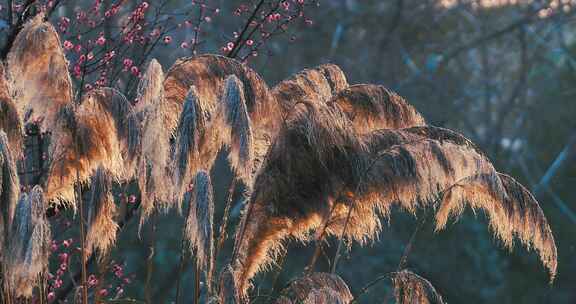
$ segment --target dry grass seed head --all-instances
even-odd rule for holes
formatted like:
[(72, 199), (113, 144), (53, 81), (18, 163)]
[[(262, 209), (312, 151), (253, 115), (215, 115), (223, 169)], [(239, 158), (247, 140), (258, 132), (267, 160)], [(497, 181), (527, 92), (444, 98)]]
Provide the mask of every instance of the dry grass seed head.
[(284, 80), (279, 83), (272, 89), (272, 93), (278, 102), (282, 107), (285, 114), (289, 113), (297, 102), (304, 100), (310, 100), (315, 102), (324, 103), (329, 101), (333, 95), (346, 88), (348, 84), (345, 76), (341, 69), (337, 66), (332, 64), (326, 64), (299, 72)]
[(505, 197), (500, 193), (494, 193), (490, 188), (485, 180), (495, 178), (481, 175), (470, 179), (461, 181), (444, 194), (436, 215), (436, 231), (441, 230), (445, 227), (450, 217), (460, 217), (468, 203), (474, 209), (483, 209), (488, 216), (490, 228), (510, 251), (513, 247), (514, 237), (518, 237), (523, 245), (529, 249), (534, 249), (540, 257), (542, 263), (548, 270), (552, 281), (556, 275), (557, 261), (557, 251), (553, 235), (544, 214), (537, 201), (529, 191), (511, 177), (504, 174), (498, 173), (497, 177), (503, 184)]
[(139, 87), (139, 103), (142, 103), (137, 110), (138, 115), (142, 121), (141, 140), (141, 152), (138, 167), (138, 182), (141, 193), (141, 202), (142, 212), (140, 222), (140, 227), (157, 207), (165, 212), (174, 205), (172, 195), (174, 191), (169, 172), (170, 142), (180, 111), (174, 113), (171, 105), (165, 97), (163, 82), (165, 78), (161, 67), (155, 59), (150, 63), (144, 78)]
[(41, 131), (50, 130), (54, 127), (59, 111), (73, 100), (72, 84), (68, 70), (68, 63), (65, 57), (58, 34), (52, 25), (44, 20), (44, 14), (38, 14), (24, 25), (23, 29), (19, 32), (8, 55), (8, 77), (13, 91), (11, 95), (15, 97), (16, 102), (20, 109), (20, 113), (26, 117), (22, 120), (26, 123), (36, 121), (41, 122)]
[(185, 236), (188, 243), (190, 252), (196, 256), (197, 262), (202, 268), (206, 277), (206, 283), (209, 290), (211, 289), (212, 275), (214, 268), (214, 229), (213, 225), (214, 209), (214, 205), (213, 190), (209, 174), (205, 171), (200, 171), (195, 175), (193, 190), (185, 194), (185, 199), (189, 205), (189, 212), (186, 218), (185, 231)]
[(226, 79), (221, 105), (223, 106), (218, 115), (225, 115), (217, 123), (216, 129), (220, 129), (219, 132), (226, 135), (223, 141), (230, 147), (230, 150), (228, 158), (232, 168), (237, 175), (249, 186), (250, 183), (253, 165), (253, 135), (250, 117), (248, 115), (246, 103), (244, 97), (244, 90), (241, 82), (236, 76), (232, 75)]
[[(274, 253), (288, 237), (305, 240), (309, 231), (317, 228), (330, 209), (334, 209), (327, 229), (328, 233), (341, 236), (351, 204), (355, 204), (344, 236), (362, 244), (376, 237), (381, 228), (380, 217), (389, 217), (391, 206), (396, 205), (414, 214), (417, 209), (437, 206), (444, 192), (449, 192), (460, 183), (472, 179), (481, 184), (485, 193), (484, 198), (472, 192), (465, 193), (465, 199), (471, 206), (480, 206), (494, 218), (501, 218), (500, 205), (507, 204), (508, 192), (491, 163), (479, 149), (462, 135), (446, 129), (431, 127), (416, 127), (400, 130), (381, 130), (362, 136), (356, 136), (350, 125), (346, 125), (346, 120), (338, 119), (338, 109), (316, 109), (308, 104), (309, 110), (288, 118), (287, 127), (282, 131), (271, 149), (265, 164), (256, 179), (249, 207), (243, 218), (243, 239), (237, 236), (236, 249), (239, 254), (235, 266), (240, 290), (244, 291), (250, 287), (249, 280), (259, 271), (274, 260)], [(547, 266), (552, 265), (553, 249), (547, 236), (548, 242), (540, 251)], [(518, 223), (527, 223), (531, 213), (518, 213), (521, 218)], [(533, 241), (527, 243), (539, 243), (540, 235), (525, 235)], [(493, 201), (483, 200), (489, 195)]]
[(206, 132), (206, 123), (199, 99), (195, 88), (191, 87), (187, 95), (175, 135), (175, 145), (172, 156), (176, 199), (180, 202), (183, 194), (187, 191), (188, 186), (192, 181), (193, 174), (203, 165), (199, 156), (199, 149), (203, 138)]
[(98, 250), (100, 259), (107, 254), (114, 244), (119, 226), (115, 220), (117, 209), (111, 189), (113, 179), (105, 169), (100, 167), (92, 177), (90, 187), (90, 191), (88, 205), (88, 229), (86, 235), (86, 242), (87, 256), (94, 251)]
[(424, 304), (443, 304), (444, 302), (441, 296), (430, 282), (424, 278), (408, 270), (403, 270), (393, 274), (392, 279), (396, 303), (401, 304), (411, 304), (415, 303)]
[(351, 86), (341, 91), (332, 98), (329, 102), (329, 106), (338, 106), (346, 115), (352, 123), (357, 133), (366, 133), (380, 129), (399, 129), (417, 126), (426, 126), (425, 120), (417, 110), (400, 96), (380, 85), (364, 84), (360, 84)]
[[(302, 303), (333, 304), (342, 303), (346, 304), (352, 301), (353, 297), (347, 284), (337, 274), (321, 273), (311, 273), (297, 279), (290, 284), (286, 289), (282, 291), (283, 297), (281, 299), (287, 303)], [(291, 302), (286, 302), (287, 299)]]
[(100, 89), (92, 91), (85, 95), (80, 106), (70, 105), (60, 111), (55, 129), (52, 135), (49, 151), (50, 165), (45, 189), (47, 202), (58, 202), (73, 206), (74, 198), (74, 184), (78, 178), (78, 182), (86, 183), (99, 166), (103, 167), (115, 178), (122, 180), (128, 179), (123, 159), (129, 158), (130, 151), (133, 147), (135, 139), (138, 135), (134, 123), (130, 123), (130, 107), (126, 98), (120, 97), (118, 92), (112, 89)]
[(32, 290), (41, 274), (47, 270), (51, 239), (50, 225), (45, 216), (44, 200), (42, 190), (39, 186), (35, 186), (29, 193), (22, 193), (17, 208), (14, 224), (11, 230), (9, 256), (5, 257), (5, 264), (6, 281), (13, 294), (17, 297), (23, 297), (28, 298), (32, 296)]
[(179, 59), (167, 73), (164, 85), (167, 102), (175, 114), (180, 112), (190, 86), (195, 86), (203, 109), (214, 116), (222, 99), (226, 78), (231, 75), (235, 75), (242, 82), (244, 90), (244, 97), (249, 115), (254, 124), (254, 128), (270, 130), (275, 130), (280, 121), (278, 118), (281, 112), (266, 83), (255, 71), (240, 62), (233, 59), (218, 55), (208, 54)]

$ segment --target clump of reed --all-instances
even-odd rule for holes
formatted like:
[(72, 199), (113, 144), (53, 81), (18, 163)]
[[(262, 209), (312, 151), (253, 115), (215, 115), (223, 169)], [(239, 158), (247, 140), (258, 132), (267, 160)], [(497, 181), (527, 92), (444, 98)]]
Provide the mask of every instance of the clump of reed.
[[(305, 242), (331, 235), (363, 245), (377, 238), (394, 205), (414, 215), (420, 209), (435, 210), (436, 230), (442, 230), (450, 219), (459, 217), (467, 206), (485, 211), (494, 234), (510, 249), (516, 237), (528, 248), (535, 248), (553, 280), (557, 266), (557, 253), (553, 235), (539, 204), (529, 191), (509, 176), (498, 172), (483, 152), (465, 137), (453, 131), (428, 125), (420, 113), (405, 100), (380, 85), (349, 85), (343, 72), (335, 65), (324, 65), (303, 71), (270, 88), (255, 71), (232, 59), (215, 55), (204, 55), (181, 59), (165, 74), (158, 61), (151, 61), (138, 87), (138, 103), (133, 107), (120, 92), (110, 88), (100, 88), (84, 94), (79, 102), (72, 102), (72, 86), (58, 35), (52, 26), (39, 15), (25, 25), (8, 57), (6, 82), (0, 73), (0, 175), (2, 266), (5, 290), (16, 297), (30, 297), (38, 280), (46, 270), (50, 243), (50, 226), (46, 218), (46, 207), (59, 204), (73, 209), (80, 207), (81, 240), (84, 224), (81, 189), (88, 188), (87, 231), (81, 250), (85, 258), (97, 251), (104, 257), (114, 245), (119, 227), (113, 186), (135, 182), (140, 192), (141, 224), (155, 211), (188, 206), (183, 232), (186, 248), (196, 259), (195, 301), (199, 302), (200, 272), (204, 275), (208, 298), (213, 302), (219, 296), (221, 303), (248, 301), (252, 278), (275, 262), (290, 238)], [(209, 173), (221, 148), (228, 148), (228, 160), (235, 177), (230, 190), (240, 181), (246, 186), (249, 198), (237, 227), (231, 261), (221, 269), (219, 280), (214, 279), (216, 256), (213, 187)], [(21, 156), (22, 125), (32, 122), (51, 134), (48, 169), (41, 184), (21, 193), (15, 163)], [(355, 300), (346, 284), (337, 274), (308, 273), (290, 284), (277, 299), (277, 303), (350, 303)], [(443, 302), (429, 281), (405, 269), (392, 276), (397, 302)], [(82, 285), (86, 288), (85, 267), (84, 263)], [(219, 290), (214, 290), (213, 281), (219, 281)], [(228, 212), (222, 222), (225, 230)]]

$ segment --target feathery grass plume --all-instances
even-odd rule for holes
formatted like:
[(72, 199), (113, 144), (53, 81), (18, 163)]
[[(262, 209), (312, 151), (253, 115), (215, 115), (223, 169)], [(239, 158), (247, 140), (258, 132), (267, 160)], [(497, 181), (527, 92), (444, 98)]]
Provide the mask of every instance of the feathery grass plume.
[(230, 75), (225, 82), (224, 93), (222, 97), (221, 108), (215, 121), (216, 125), (210, 129), (214, 132), (218, 132), (224, 143), (230, 147), (230, 151), (228, 158), (232, 168), (237, 175), (248, 185), (251, 179), (253, 164), (253, 142), (251, 122), (250, 118), (248, 114), (243, 92), (244, 91), (242, 83), (235, 75)]
[(23, 120), (24, 124), (31, 122), (39, 122), (42, 130), (52, 129), (61, 109), (71, 102), (73, 96), (71, 79), (68, 70), (68, 64), (61, 46), (61, 42), (56, 30), (50, 23), (44, 21), (44, 14), (40, 13), (25, 24), (23, 28), (18, 34), (8, 55), (8, 77), (13, 91), (11, 95), (15, 97), (16, 104), (20, 107), (20, 113), (25, 116)]
[(112, 182), (112, 178), (106, 170), (100, 167), (92, 177), (90, 188), (90, 193), (88, 205), (88, 228), (86, 236), (86, 246), (87, 252), (86, 256), (89, 256), (94, 250), (98, 250), (100, 259), (107, 254), (116, 240), (117, 231), (119, 227), (115, 220), (116, 212), (117, 208), (111, 190)]
[[(13, 153), (9, 144), (9, 140), (6, 134), (0, 129), (0, 210), (1, 214), (0, 219), (0, 247), (4, 247), (6, 241), (8, 241), (8, 235), (12, 226), (13, 221), (16, 208), (20, 193), (20, 185), (17, 170), (16, 163), (13, 157)], [(0, 258), (4, 254), (0, 251)]]
[(408, 270), (402, 270), (393, 274), (392, 279), (394, 290), (395, 302), (401, 304), (411, 304), (415, 303), (424, 304), (443, 304), (444, 302), (441, 296), (430, 282), (424, 278)]
[(39, 186), (35, 186), (29, 193), (22, 193), (18, 204), (13, 226), (10, 235), (10, 239), (9, 256), (4, 258), (5, 262), (6, 279), (8, 286), (16, 297), (23, 297), (27, 298), (31, 297), (33, 288), (36, 284), (40, 274), (47, 270), (50, 249), (51, 237), (50, 226), (48, 221), (45, 216), (44, 200), (42, 190)]
[(130, 178), (124, 165), (124, 160), (131, 159), (136, 150), (139, 134), (134, 118), (131, 114), (132, 108), (128, 101), (117, 91), (113, 89), (97, 89), (85, 95), (80, 105), (71, 104), (60, 111), (52, 136), (49, 149), (50, 165), (46, 181), (45, 189), (47, 201), (57, 203), (72, 204), (74, 200), (74, 185), (78, 171), (79, 182), (87, 182), (99, 166), (103, 166), (115, 179), (125, 180)]
[(379, 129), (398, 129), (416, 126), (422, 126), (426, 125), (425, 120), (417, 110), (400, 96), (381, 85), (363, 84), (353, 85), (341, 91), (332, 98), (328, 103), (332, 106), (337, 106), (344, 111), (354, 126), (354, 129), (361, 133), (365, 133)]
[[(260, 129), (264, 131), (276, 130), (280, 123), (280, 109), (275, 99), (271, 94), (267, 85), (257, 73), (247, 66), (233, 59), (218, 55), (207, 54), (205, 55), (195, 56), (178, 60), (167, 73), (164, 85), (166, 99), (172, 113), (181, 113), (182, 107), (190, 87), (195, 85), (203, 110), (213, 115), (218, 109), (218, 105), (222, 100), (225, 84), (225, 79), (230, 75), (235, 75), (242, 82), (244, 90), (244, 97), (249, 114), (255, 129)], [(172, 130), (176, 128), (176, 123), (172, 126)]]
[(189, 212), (186, 218), (185, 235), (191, 253), (196, 253), (196, 261), (201, 267), (205, 274), (207, 289), (211, 290), (212, 275), (214, 268), (214, 229), (213, 225), (214, 207), (213, 190), (209, 174), (205, 171), (200, 171), (195, 175), (193, 190), (185, 194), (185, 199), (189, 205)]
[(330, 304), (346, 304), (352, 301), (353, 297), (347, 285), (342, 278), (335, 274), (325, 273), (311, 273), (297, 279), (291, 283), (286, 289), (282, 291), (283, 296), (276, 302), (277, 304), (282, 303)]
[(337, 66), (332, 64), (325, 64), (314, 68), (306, 69), (282, 81), (272, 88), (272, 93), (283, 109), (284, 113), (289, 113), (296, 103), (300, 101), (327, 102), (338, 92), (348, 87), (346, 77), (342, 70)]
[[(344, 236), (362, 244), (376, 237), (381, 228), (380, 216), (387, 218), (394, 204), (414, 214), (418, 208), (434, 207), (445, 191), (449, 191), (454, 185), (470, 179), (482, 184), (487, 194), (502, 205), (508, 198), (507, 192), (495, 169), (487, 158), (476, 146), (463, 136), (447, 129), (432, 127), (416, 127), (399, 130), (381, 130), (360, 136), (356, 134), (346, 117), (338, 109), (308, 104), (308, 111), (301, 111), (290, 118), (271, 148), (264, 165), (256, 179), (251, 197), (236, 237), (235, 251), (238, 255), (233, 265), (239, 290), (244, 294), (250, 286), (250, 279), (274, 260), (278, 250), (282, 250), (282, 241), (288, 238), (307, 240), (311, 230), (317, 229), (327, 216), (331, 215), (325, 232), (340, 236), (346, 226)], [(464, 198), (470, 205), (483, 207), (490, 217), (500, 218), (500, 210), (491, 202), (469, 191)], [(517, 213), (529, 227), (542, 222), (527, 220), (529, 214)], [(542, 234), (528, 236), (534, 244)]]
[(141, 194), (141, 205), (142, 209), (140, 221), (140, 228), (156, 208), (166, 211), (173, 206), (172, 194), (173, 190), (169, 172), (170, 142), (173, 135), (174, 126), (178, 121), (179, 112), (175, 112), (171, 105), (165, 98), (163, 83), (165, 79), (161, 66), (156, 60), (152, 60), (138, 88), (138, 103), (135, 114), (141, 122), (140, 154), (136, 169), (137, 178)]
[(20, 159), (23, 155), (23, 149), (22, 126), (18, 110), (11, 96), (8, 84), (5, 77), (4, 65), (0, 63), (0, 130), (3, 130), (7, 135), (9, 144), (11, 148), (13, 156), (13, 159)]
[(338, 293), (331, 289), (327, 288), (320, 288), (320, 289), (312, 291), (308, 296), (303, 302), (303, 304), (347, 304), (350, 302), (342, 299)]
[[(499, 173), (498, 177), (502, 182), (507, 196), (503, 200), (498, 196), (494, 195), (479, 178), (464, 180), (456, 184), (444, 193), (442, 200), (436, 215), (436, 231), (443, 229), (451, 216), (458, 217), (463, 213), (467, 203), (474, 209), (484, 209), (488, 215), (490, 228), (498, 238), (502, 240), (506, 248), (513, 250), (513, 236), (518, 237), (523, 245), (529, 249), (533, 248), (539, 254), (541, 262), (548, 270), (552, 282), (556, 274), (557, 264), (557, 250), (552, 232), (543, 212), (537, 201), (529, 191), (511, 177), (507, 175)], [(470, 196), (474, 196), (474, 200), (469, 200)]]
[(201, 105), (195, 87), (192, 86), (188, 92), (175, 134), (175, 145), (172, 158), (173, 162), (172, 166), (174, 169), (174, 180), (176, 192), (176, 199), (180, 202), (184, 193), (187, 189), (188, 185), (192, 182), (192, 176), (198, 169), (206, 165), (206, 159), (200, 159), (199, 148), (206, 132), (206, 123)]

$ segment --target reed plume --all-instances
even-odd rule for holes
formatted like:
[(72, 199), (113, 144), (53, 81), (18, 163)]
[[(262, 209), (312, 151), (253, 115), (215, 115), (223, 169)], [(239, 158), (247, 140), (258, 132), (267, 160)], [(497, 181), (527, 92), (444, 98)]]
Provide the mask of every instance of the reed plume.
[(414, 303), (425, 304), (443, 304), (444, 302), (441, 296), (430, 282), (424, 278), (408, 270), (403, 270), (398, 272), (393, 273), (392, 279), (394, 290), (395, 302), (401, 304), (410, 304)]
[(306, 69), (282, 81), (272, 88), (272, 93), (277, 101), (282, 107), (284, 113), (290, 112), (296, 103), (300, 101), (319, 102), (327, 102), (335, 95), (349, 86), (345, 75), (341, 69), (337, 66), (332, 64), (325, 64), (310, 69)]
[(353, 297), (346, 283), (338, 275), (326, 273), (311, 273), (297, 279), (292, 282), (286, 289), (282, 291), (282, 296), (275, 302), (278, 304), (294, 304), (298, 303), (323, 304), (346, 304), (351, 302)]
[(22, 193), (18, 204), (13, 226), (10, 233), (9, 239), (10, 245), (8, 248), (9, 255), (4, 258), (5, 280), (12, 294), (18, 297), (30, 298), (32, 295), (32, 291), (42, 273), (47, 270), (50, 251), (51, 235), (49, 223), (45, 216), (44, 198), (42, 190), (39, 186), (35, 186), (29, 193)]
[(214, 205), (213, 190), (209, 174), (205, 171), (200, 171), (195, 175), (193, 190), (185, 195), (185, 200), (189, 206), (189, 211), (186, 218), (185, 237), (189, 245), (189, 249), (192, 254), (196, 254), (196, 260), (205, 274), (207, 289), (211, 290), (212, 275), (214, 268), (214, 229), (213, 225), (214, 209)]
[(72, 104), (64, 108), (60, 112), (53, 132), (49, 149), (50, 165), (45, 184), (46, 199), (50, 202), (59, 202), (69, 205), (74, 202), (74, 185), (78, 174), (78, 182), (86, 183), (99, 166), (110, 172), (112, 177), (121, 180), (125, 180), (130, 177), (126, 172), (124, 161), (133, 157), (132, 155), (137, 148), (139, 133), (134, 117), (131, 113), (132, 108), (128, 101), (117, 90), (105, 88), (92, 91), (85, 95), (81, 104), (77, 106)]
[(93, 251), (98, 250), (100, 258), (103, 258), (109, 251), (116, 240), (116, 235), (119, 227), (115, 219), (117, 209), (111, 189), (113, 180), (109, 173), (104, 169), (101, 166), (91, 178), (87, 220), (88, 224), (88, 228), (86, 236), (86, 248), (87, 252), (86, 256), (89, 256)]
[[(502, 182), (506, 195), (504, 199), (491, 192), (481, 180), (486, 178), (481, 176), (463, 180), (449, 188), (444, 194), (436, 215), (436, 231), (443, 229), (450, 217), (460, 217), (468, 203), (472, 209), (483, 209), (489, 217), (489, 224), (492, 231), (503, 243), (507, 249), (512, 250), (514, 237), (518, 237), (523, 245), (529, 249), (534, 249), (538, 254), (542, 263), (548, 269), (551, 281), (555, 278), (557, 267), (557, 250), (552, 232), (544, 214), (537, 201), (529, 191), (511, 177), (498, 172), (498, 177)], [(474, 200), (469, 200), (470, 196), (474, 196)]]
[(253, 156), (253, 137), (250, 117), (248, 115), (243, 86), (240, 80), (235, 75), (230, 75), (225, 82), (224, 93), (220, 104), (221, 108), (216, 119), (215, 126), (211, 128), (213, 132), (219, 132), (223, 144), (229, 146), (230, 150), (228, 157), (231, 167), (240, 179), (244, 180), (246, 184), (250, 184), (252, 172)]
[(140, 227), (157, 206), (164, 211), (172, 207), (172, 201), (171, 197), (172, 189), (168, 172), (170, 151), (170, 143), (173, 133), (173, 124), (177, 122), (179, 112), (173, 112), (169, 102), (165, 99), (163, 83), (164, 79), (164, 74), (160, 65), (156, 60), (152, 60), (149, 65), (138, 89), (139, 94), (136, 115), (140, 118), (141, 126), (140, 152), (137, 173), (137, 177), (141, 195), (141, 206), (142, 210), (140, 222)]
[[(209, 139), (205, 138), (206, 132), (206, 120), (195, 88), (191, 87), (187, 95), (175, 135), (175, 145), (172, 158), (174, 171), (174, 180), (176, 192), (176, 199), (180, 202), (184, 193), (188, 190), (188, 186), (192, 183), (192, 178), (195, 173), (206, 164), (214, 161), (211, 156), (218, 151), (210, 151), (210, 154), (203, 151), (202, 156), (207, 156), (211, 159), (206, 159), (200, 158), (199, 147), (205, 148), (204, 142)], [(219, 149), (214, 146), (214, 150)]]
[[(270, 130), (276, 129), (280, 122), (277, 118), (280, 112), (277, 103), (263, 79), (254, 71), (240, 62), (223, 56), (207, 54), (179, 59), (167, 73), (164, 84), (165, 96), (170, 108), (173, 113), (180, 113), (190, 87), (195, 87), (203, 109), (212, 114), (218, 110), (218, 104), (222, 101), (227, 76), (235, 75), (243, 85), (245, 102), (254, 128)], [(171, 129), (177, 128), (175, 122)]]
[(61, 42), (56, 30), (49, 22), (43, 21), (45, 16), (41, 13), (27, 22), (17, 36), (7, 58), (8, 68), (8, 77), (13, 91), (11, 95), (15, 98), (16, 103), (20, 108), (19, 112), (24, 116), (22, 120), (25, 124), (32, 122), (39, 123), (42, 131), (51, 130), (54, 126), (60, 111), (72, 101), (72, 85), (68, 69), (68, 64), (61, 46)]
[(422, 126), (426, 125), (425, 120), (417, 110), (400, 96), (384, 87), (380, 85), (364, 84), (353, 85), (338, 92), (328, 103), (331, 106), (338, 106), (346, 115), (350, 120), (357, 132), (364, 133), (380, 129), (398, 129), (416, 126)]
[(0, 248), (2, 248), (2, 252), (0, 252), (0, 259), (4, 254), (3, 249), (6, 241), (10, 241), (8, 237), (12, 226), (17, 205), (20, 194), (20, 184), (15, 160), (13, 158), (14, 153), (12, 152), (7, 134), (0, 129), (0, 210), (1, 214), (0, 219)]
[[(510, 204), (507, 190), (500, 177), (486, 156), (472, 143), (461, 135), (449, 130), (435, 127), (416, 127), (398, 130), (380, 130), (360, 136), (354, 130), (346, 115), (336, 108), (322, 107), (317, 104), (308, 104), (288, 119), (286, 126), (280, 133), (268, 155), (265, 163), (255, 181), (253, 192), (237, 233), (235, 248), (237, 259), (234, 263), (237, 285), (242, 294), (250, 287), (249, 281), (254, 275), (275, 260), (277, 253), (282, 250), (282, 241), (289, 238), (305, 241), (309, 239), (309, 231), (317, 229), (321, 223), (327, 222), (326, 233), (354, 239), (362, 244), (375, 238), (382, 227), (380, 217), (388, 218), (392, 206), (396, 205), (411, 213), (415, 213), (417, 209), (437, 206), (444, 193), (448, 193), (457, 185), (469, 179), (482, 184), (484, 195), (479, 196), (474, 192), (461, 193), (469, 205), (483, 208), (491, 218), (501, 218), (499, 208), (494, 204)], [(512, 225), (514, 233), (520, 233), (524, 243), (537, 246), (545, 265), (553, 265), (555, 246), (546, 232), (549, 227), (539, 216), (532, 217), (530, 213), (514, 212), (521, 219), (509, 218), (501, 225), (510, 224), (511, 219), (525, 225)], [(541, 229), (542, 233), (534, 234), (535, 229)], [(533, 210), (540, 210), (533, 203)]]
[(23, 151), (22, 125), (18, 110), (16, 105), (10, 94), (9, 84), (7, 82), (5, 75), (4, 65), (0, 63), (0, 130), (3, 130), (6, 134), (8, 138), (8, 142), (11, 149), (13, 159), (20, 159), (23, 155)]

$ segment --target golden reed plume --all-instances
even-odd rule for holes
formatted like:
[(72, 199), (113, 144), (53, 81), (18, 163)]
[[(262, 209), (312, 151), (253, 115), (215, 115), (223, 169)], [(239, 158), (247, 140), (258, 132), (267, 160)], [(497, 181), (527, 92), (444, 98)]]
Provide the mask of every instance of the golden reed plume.
[(142, 211), (140, 221), (140, 227), (156, 208), (166, 210), (173, 206), (171, 196), (173, 191), (169, 173), (170, 142), (173, 132), (172, 126), (178, 119), (177, 114), (172, 113), (172, 109), (164, 96), (164, 74), (160, 65), (156, 60), (152, 60), (138, 87), (138, 101), (135, 112), (139, 120), (139, 126), (141, 131), (140, 144), (137, 166), (135, 170), (141, 194), (141, 205)]
[(7, 58), (8, 69), (7, 74), (11, 89), (20, 113), (23, 117), (24, 124), (31, 122), (39, 123), (42, 131), (49, 130), (53, 128), (60, 111), (72, 101), (72, 85), (68, 70), (68, 63), (65, 57), (58, 34), (52, 25), (48, 22), (43, 21), (45, 14), (39, 14), (27, 22), (17, 36)]
[(137, 148), (139, 133), (134, 115), (131, 116), (132, 106), (117, 90), (107, 88), (92, 91), (85, 95), (80, 105), (70, 105), (62, 109), (58, 116), (56, 125), (53, 131), (49, 149), (50, 165), (46, 180), (45, 188), (46, 198), (48, 202), (59, 202), (70, 205), (74, 200), (74, 184), (77, 179), (81, 182), (87, 182), (99, 167), (105, 169), (114, 179), (125, 180), (131, 177), (125, 165), (125, 161), (132, 159)]
[(7, 250), (8, 254), (3, 259), (5, 275), (5, 282), (11, 294), (18, 298), (23, 297), (28, 298), (32, 296), (33, 287), (36, 286), (41, 274), (47, 270), (50, 251), (51, 235), (49, 223), (45, 215), (45, 205), (42, 190), (39, 186), (35, 186), (29, 193), (22, 193), (17, 208), (16, 214), (9, 238), (10, 245)]
[(408, 270), (403, 270), (392, 274), (392, 281), (394, 289), (394, 294), (396, 303), (401, 304), (411, 304), (415, 303), (422, 304), (443, 304), (444, 302), (441, 296), (430, 282), (424, 278)]
[(282, 296), (276, 300), (276, 304), (294, 304), (298, 303), (323, 304), (346, 304), (351, 302), (353, 298), (349, 288), (342, 278), (335, 274), (325, 273), (311, 273), (299, 278), (295, 280), (285, 289), (281, 292)]
[[(209, 169), (213, 164), (218, 152), (222, 145), (228, 146), (231, 150), (229, 156), (233, 169), (245, 183), (252, 178), (254, 169), (259, 165), (251, 165), (255, 159), (261, 160), (269, 145), (270, 139), (274, 137), (282, 120), (282, 110), (267, 85), (256, 72), (236, 60), (216, 55), (203, 55), (182, 59), (176, 62), (167, 74), (165, 84), (166, 98), (168, 103), (179, 113), (192, 85), (195, 89), (195, 93), (198, 106), (202, 111), (206, 129), (198, 144), (199, 161), (189, 163), (192, 169), (197, 164), (202, 169)], [(237, 119), (233, 121), (226, 117), (226, 113), (234, 114)], [(244, 163), (241, 159), (252, 160)]]
[(360, 84), (351, 86), (339, 92), (327, 103), (331, 106), (338, 106), (346, 115), (350, 120), (356, 132), (364, 133), (380, 129), (397, 129), (415, 126), (422, 126), (426, 125), (425, 120), (417, 110), (400, 96), (384, 87), (380, 85), (364, 84)]
[[(439, 213), (449, 214), (455, 208), (443, 207), (447, 202), (438, 203), (445, 194), (449, 195), (457, 185), (471, 181), (483, 185), (468, 192), (460, 192), (462, 200), (456, 200), (484, 210), (491, 219), (503, 221), (497, 225), (491, 222), (497, 237), (506, 237), (506, 231), (500, 232), (498, 227), (507, 227), (525, 243), (536, 248), (543, 262), (549, 269), (552, 276), (555, 272), (556, 249), (548, 225), (535, 200), (530, 200), (530, 212), (521, 211), (527, 200), (523, 193), (522, 200), (509, 198), (519, 196), (507, 180), (503, 180), (483, 153), (465, 137), (449, 130), (432, 127), (416, 127), (398, 130), (380, 130), (361, 136), (355, 133), (352, 125), (346, 116), (337, 109), (308, 104), (291, 117), (271, 148), (264, 165), (255, 181), (253, 192), (237, 233), (235, 248), (237, 258), (233, 265), (237, 287), (243, 295), (250, 286), (249, 280), (258, 272), (271, 263), (282, 249), (282, 241), (288, 238), (308, 240), (310, 231), (327, 222), (326, 232), (339, 236), (347, 226), (343, 236), (364, 243), (376, 237), (381, 228), (380, 216), (388, 217), (393, 204), (413, 213), (420, 208), (440, 206)], [(504, 206), (513, 212), (508, 212), (505, 218), (500, 211)], [(482, 195), (478, 195), (478, 189), (482, 189)]]
[(207, 119), (211, 114), (206, 111), (195, 87), (191, 87), (187, 96), (176, 132), (176, 143), (173, 158), (173, 166), (175, 174), (175, 184), (180, 189), (179, 194), (183, 193), (183, 189), (190, 182), (191, 176), (200, 170), (209, 171), (215, 161), (218, 152), (222, 146), (228, 146), (230, 150), (228, 156), (231, 167), (238, 177), (249, 184), (252, 173), (253, 155), (253, 142), (251, 122), (245, 103), (242, 84), (236, 76), (232, 75), (226, 79), (222, 100), (218, 105), (218, 110), (213, 113), (215, 117)]
[(112, 183), (112, 178), (108, 172), (100, 166), (91, 178), (89, 198), (87, 206), (88, 212), (88, 227), (86, 235), (86, 243), (87, 257), (97, 249), (101, 259), (109, 252), (116, 240), (116, 235), (119, 227), (115, 219), (117, 209), (111, 189)]
[[(168, 72), (164, 83), (165, 97), (175, 116), (181, 113), (184, 102), (191, 86), (195, 87), (203, 109), (209, 113), (214, 114), (218, 109), (218, 105), (222, 100), (227, 77), (234, 74), (243, 85), (245, 102), (254, 128), (272, 129), (281, 122), (276, 119), (276, 113), (280, 113), (276, 102), (271, 94), (267, 85), (257, 73), (245, 65), (233, 59), (217, 55), (201, 55), (178, 60)], [(176, 128), (175, 122), (171, 130)]]
[(16, 105), (10, 94), (9, 84), (7, 82), (5, 76), (4, 65), (0, 63), (0, 130), (3, 130), (6, 134), (8, 138), (8, 142), (12, 152), (13, 160), (20, 159), (23, 155), (23, 150), (22, 125), (18, 110)]
[(282, 108), (284, 113), (289, 113), (297, 102), (301, 101), (318, 102), (324, 103), (329, 101), (332, 97), (342, 90), (346, 89), (348, 85), (345, 74), (338, 66), (331, 64), (326, 64), (301, 71), (282, 81), (272, 88), (272, 94)]

